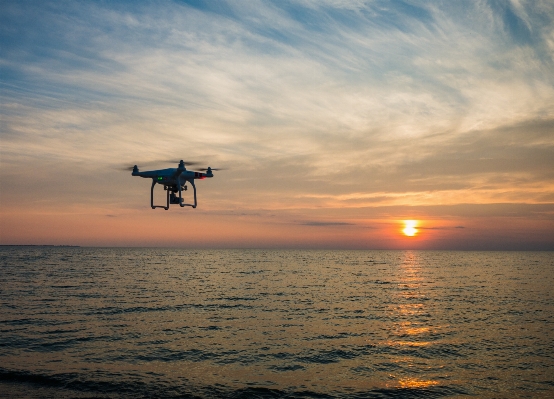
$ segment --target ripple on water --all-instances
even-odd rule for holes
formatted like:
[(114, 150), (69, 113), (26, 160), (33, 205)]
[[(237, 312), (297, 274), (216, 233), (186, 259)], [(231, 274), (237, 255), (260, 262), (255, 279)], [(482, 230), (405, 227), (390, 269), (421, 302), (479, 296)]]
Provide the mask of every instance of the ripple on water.
[(2, 309), (0, 324), (0, 395), (27, 397), (231, 397), (344, 398), (439, 397), (471, 395), (482, 397), (550, 397), (554, 391), (551, 371), (554, 365), (553, 308), (554, 258), (551, 253), (414, 251), (202, 251), (147, 249), (1, 247), (0, 252), (0, 302)]

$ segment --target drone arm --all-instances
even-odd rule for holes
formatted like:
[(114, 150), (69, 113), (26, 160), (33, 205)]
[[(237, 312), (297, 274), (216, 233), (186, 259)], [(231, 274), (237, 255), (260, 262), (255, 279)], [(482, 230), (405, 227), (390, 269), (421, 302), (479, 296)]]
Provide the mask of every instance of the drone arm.
[(137, 176), (145, 178), (154, 178), (158, 176), (158, 171), (151, 171), (139, 172), (138, 169), (135, 171), (133, 171), (132, 176)]

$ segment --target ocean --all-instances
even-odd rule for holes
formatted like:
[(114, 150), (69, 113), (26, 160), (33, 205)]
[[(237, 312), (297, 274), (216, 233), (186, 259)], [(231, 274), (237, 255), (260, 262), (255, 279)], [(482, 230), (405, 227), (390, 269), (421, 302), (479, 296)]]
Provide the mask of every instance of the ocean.
[(217, 250), (0, 246), (0, 398), (452, 398), (473, 396), (483, 398), (554, 397), (554, 252), (527, 252), (259, 250)]

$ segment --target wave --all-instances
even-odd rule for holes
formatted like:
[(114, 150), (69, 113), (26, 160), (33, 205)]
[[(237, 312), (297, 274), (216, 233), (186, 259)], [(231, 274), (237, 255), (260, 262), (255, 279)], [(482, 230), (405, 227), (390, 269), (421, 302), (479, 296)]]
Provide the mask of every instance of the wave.
[(450, 386), (439, 386), (423, 388), (409, 388), (401, 387), (342, 392), (318, 392), (306, 389), (294, 390), (276, 389), (264, 387), (247, 387), (233, 388), (218, 384), (211, 386), (195, 386), (185, 383), (177, 385), (164, 381), (146, 383), (139, 380), (128, 382), (117, 381), (121, 376), (117, 374), (111, 375), (111, 379), (87, 379), (83, 374), (71, 373), (44, 374), (4, 369), (0, 369), (0, 396), (25, 388), (25, 397), (34, 398), (52, 397), (46, 392), (51, 391), (53, 396), (60, 398), (91, 397), (128, 398), (166, 398), (197, 399), (209, 398), (254, 399), (276, 399), (281, 398), (292, 399), (315, 398), (319, 399), (348, 398), (440, 398), (455, 395), (469, 394), (458, 387)]

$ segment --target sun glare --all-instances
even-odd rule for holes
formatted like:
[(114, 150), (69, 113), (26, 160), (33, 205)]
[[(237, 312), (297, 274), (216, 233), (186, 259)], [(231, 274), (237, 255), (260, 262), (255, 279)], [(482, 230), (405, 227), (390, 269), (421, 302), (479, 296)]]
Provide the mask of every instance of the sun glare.
[(404, 220), (404, 222), (405, 228), (402, 230), (405, 235), (411, 237), (416, 235), (418, 231), (416, 227), (418, 223), (416, 220)]

